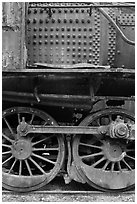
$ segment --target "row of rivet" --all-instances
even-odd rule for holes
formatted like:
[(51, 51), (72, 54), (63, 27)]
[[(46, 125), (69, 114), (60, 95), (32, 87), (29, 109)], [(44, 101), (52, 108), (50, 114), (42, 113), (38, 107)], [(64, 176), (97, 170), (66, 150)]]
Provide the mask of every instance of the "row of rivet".
[(33, 24), (39, 23), (40, 24), (47, 23), (45, 24), (50, 23), (54, 23), (52, 24), (56, 23), (60, 23), (58, 24), (62, 23), (66, 23), (64, 24), (68, 23), (72, 23), (70, 24), (74, 23), (79, 24), (80, 23), (85, 24), (86, 23), (90, 24), (91, 22), (91, 20), (89, 19), (85, 20), (87, 19), (80, 19), (82, 20), (78, 19), (73, 20), (75, 19), (60, 19), (60, 18), (56, 20), (57, 19), (51, 19), (47, 18), (44, 20), (45, 19), (40, 19), (34, 18), (32, 19), (28, 19), (27, 22), (28, 24), (32, 23), (30, 24), (34, 23)]
[(32, 31), (31, 30), (35, 32), (51, 32), (56, 31), (54, 32), (58, 31), (62, 31), (73, 32), (78, 32), (76, 31), (81, 32), (88, 32), (89, 31), (90, 32), (94, 29), (90, 27), (89, 28), (83, 27), (85, 28), (77, 27), (79, 28), (74, 27), (70, 28), (70, 27), (65, 28), (67, 27), (49, 27), (49, 28), (44, 26), (44, 28), (40, 27), (36, 28), (38, 27), (30, 28), (32, 27), (28, 27), (28, 31)]
[(42, 34), (36, 35), (35, 33), (32, 37), (36, 39), (37, 38), (56, 38), (54, 39), (58, 38), (56, 39), (62, 38), (60, 39), (65, 38), (72, 38), (70, 39), (75, 38), (81, 38), (82, 40), (82, 38), (86, 39), (87, 38), (91, 39), (92, 37), (91, 33), (88, 37), (85, 33), (84, 35), (78, 34), (79, 35), (74, 34), (70, 35), (71, 34), (64, 35), (66, 34), (59, 34), (53, 35), (55, 34), (49, 34), (51, 35), (46, 34), (43, 36)]
[(119, 21), (120, 25), (127, 26), (135, 26), (135, 14), (129, 14), (123, 13), (125, 14), (120, 14), (122, 15), (118, 16), (117, 20)]
[[(70, 44), (74, 45), (78, 44), (79, 45), (94, 45), (92, 46), (96, 49), (98, 49), (97, 42), (93, 43), (93, 41), (87, 41), (89, 42), (85, 41), (81, 42), (83, 41), (71, 41), (73, 42), (63, 40), (59, 41), (59, 40), (54, 41), (52, 40), (48, 41), (46, 40), (44, 41), (33, 41), (32, 45), (33, 43), (33, 45), (40, 44), (38, 45), (47, 44), (51, 44), (49, 45), (58, 44), (66, 44), (70, 45)], [(31, 42), (32, 41), (28, 40), (28, 44), (31, 44)]]
[[(53, 13), (60, 13), (58, 14), (65, 13), (89, 13), (90, 10), (88, 9), (51, 9), (51, 13), (55, 14)], [(28, 14), (40, 14), (47, 13), (48, 14), (49, 13), (49, 9), (47, 8), (48, 9), (44, 8), (43, 9), (41, 8), (42, 9), (36, 8), (35, 9), (29, 8), (28, 10)]]
[[(110, 22), (109, 25), (109, 37), (108, 52), (108, 65), (112, 66), (113, 68), (114, 64), (115, 57), (116, 45), (116, 33), (115, 29), (111, 24)], [(115, 14), (112, 8), (110, 8), (109, 11), (109, 15), (115, 22), (116, 18)]]
[(94, 17), (94, 27), (93, 42), (93, 48), (92, 50), (93, 54), (93, 58), (92, 63), (96, 65), (100, 64), (99, 63), (99, 61), (100, 53), (99, 55), (100, 49), (100, 15), (99, 11), (95, 10)]

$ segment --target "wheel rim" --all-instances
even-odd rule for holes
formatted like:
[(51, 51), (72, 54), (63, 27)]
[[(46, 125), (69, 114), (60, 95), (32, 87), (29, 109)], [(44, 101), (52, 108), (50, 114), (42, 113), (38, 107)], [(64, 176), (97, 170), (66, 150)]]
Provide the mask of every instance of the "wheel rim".
[[(78, 170), (82, 177), (92, 186), (105, 191), (123, 191), (128, 190), (134, 186), (135, 180), (135, 145), (134, 141), (129, 141), (122, 139), (113, 139), (109, 137), (105, 137), (98, 135), (82, 135), (80, 136), (75, 136), (73, 144), (73, 153), (75, 162)], [(107, 109), (99, 112), (89, 116), (82, 121), (80, 125), (89, 126), (94, 126), (107, 125), (117, 117), (117, 115), (123, 118), (125, 123), (126, 122), (130, 121), (134, 122), (134, 118), (131, 114), (126, 111), (119, 109)]]
[(17, 139), (17, 127), (22, 118), (24, 117), (26, 122), (33, 125), (57, 125), (57, 124), (52, 117), (45, 113), (36, 109), (29, 108), (25, 107), (11, 108), (3, 112), (3, 119), (2, 150), (2, 155), (3, 183), (3, 187), (4, 187), (10, 190), (22, 192), (30, 191), (35, 190), (45, 185), (51, 181), (57, 174), (61, 168), (64, 160), (64, 151), (65, 153), (63, 136), (61, 135), (56, 136), (55, 134), (28, 134), (27, 136)]

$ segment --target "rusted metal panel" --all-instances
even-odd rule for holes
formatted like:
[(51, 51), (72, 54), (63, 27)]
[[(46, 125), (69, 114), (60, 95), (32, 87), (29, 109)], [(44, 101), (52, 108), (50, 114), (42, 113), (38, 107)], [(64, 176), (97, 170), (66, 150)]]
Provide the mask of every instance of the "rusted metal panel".
[(3, 2), (2, 7), (3, 11), (2, 28), (2, 61), (3, 69), (8, 69), (6, 68), (13, 69), (17, 69), (24, 68), (26, 59), (25, 37), (25, 3), (19, 2)]

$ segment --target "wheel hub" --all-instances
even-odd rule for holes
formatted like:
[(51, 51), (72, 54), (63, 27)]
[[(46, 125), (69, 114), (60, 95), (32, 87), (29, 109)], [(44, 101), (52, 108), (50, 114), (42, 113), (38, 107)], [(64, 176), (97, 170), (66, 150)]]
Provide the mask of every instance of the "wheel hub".
[(20, 139), (14, 143), (12, 147), (12, 153), (15, 158), (20, 160), (24, 160), (28, 158), (31, 154), (32, 150), (31, 142), (27, 140), (21, 139)]
[(104, 147), (104, 151), (106, 158), (110, 161), (115, 162), (119, 161), (123, 159), (126, 153), (123, 150), (120, 145), (120, 143), (119, 145), (116, 141), (115, 143), (113, 142), (108, 141), (108, 143), (107, 141)]

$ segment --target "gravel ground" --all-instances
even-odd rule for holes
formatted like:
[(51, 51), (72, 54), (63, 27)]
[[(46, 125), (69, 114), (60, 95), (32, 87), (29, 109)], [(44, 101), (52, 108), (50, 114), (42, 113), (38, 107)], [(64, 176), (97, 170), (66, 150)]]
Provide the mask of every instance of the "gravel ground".
[(39, 194), (16, 195), (12, 194), (14, 195), (3, 195), (2, 197), (2, 201), (5, 202), (135, 202), (135, 195), (133, 194), (119, 195), (121, 194), (115, 195), (108, 195), (110, 194), (104, 195), (97, 194), (83, 195), (76, 194), (72, 195), (68, 194), (69, 195), (55, 194), (47, 194), (49, 195)]
[[(8, 194), (6, 194), (2, 193), (2, 202), (135, 202), (135, 194), (133, 193), (124, 194), (120, 193), (115, 194), (105, 193), (97, 194), (97, 193), (88, 195), (84, 194), (59, 194), (46, 194), (40, 193), (42, 194), (36, 194), (34, 192), (23, 194), (12, 193)], [(89, 186), (85, 185), (82, 185), (74, 181), (67, 185), (65, 185), (63, 179), (59, 178), (57, 178), (49, 184), (47, 186), (39, 190), (50, 190), (59, 191), (63, 190), (64, 191), (69, 191), (71, 190), (76, 191), (80, 191), (78, 190), (84, 191), (86, 188), (89, 192), (89, 190), (95, 190), (87, 187)]]

